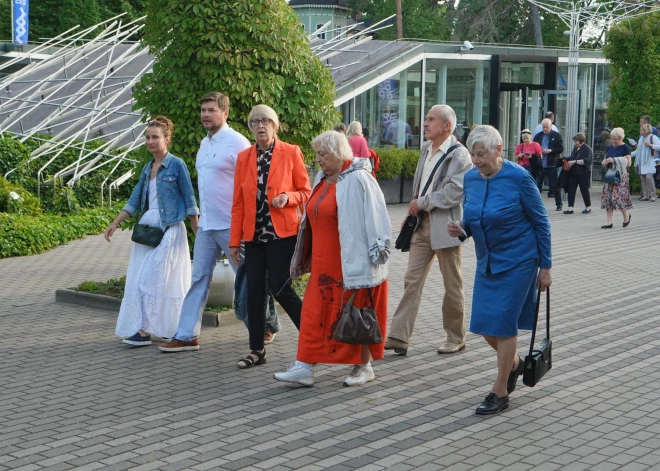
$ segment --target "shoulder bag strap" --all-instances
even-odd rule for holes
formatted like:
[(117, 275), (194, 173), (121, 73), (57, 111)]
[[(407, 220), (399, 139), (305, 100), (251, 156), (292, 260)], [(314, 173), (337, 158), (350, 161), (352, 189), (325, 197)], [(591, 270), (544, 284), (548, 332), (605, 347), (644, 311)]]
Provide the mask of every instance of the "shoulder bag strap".
[(460, 146), (460, 144), (455, 144), (449, 148), (445, 154), (440, 158), (434, 167), (425, 185), (423, 190), (419, 196), (424, 196), (430, 185), (436, 172), (439, 167), (451, 152)]
[[(531, 338), (530, 342), (530, 346), (529, 355), (533, 355), (536, 333), (539, 312), (540, 308), (541, 298), (541, 290), (539, 289), (537, 293), (536, 313), (535, 314), (534, 327)], [(547, 336), (546, 338), (550, 339), (550, 297), (549, 288), (546, 288), (546, 332)]]

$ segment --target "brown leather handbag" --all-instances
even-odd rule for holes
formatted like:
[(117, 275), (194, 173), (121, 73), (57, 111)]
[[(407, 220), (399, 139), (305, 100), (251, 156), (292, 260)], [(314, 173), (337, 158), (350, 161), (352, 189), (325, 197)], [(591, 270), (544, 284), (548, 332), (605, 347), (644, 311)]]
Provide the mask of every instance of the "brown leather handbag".
[(572, 166), (568, 160), (565, 160), (562, 165), (562, 170), (566, 172), (570, 172)]

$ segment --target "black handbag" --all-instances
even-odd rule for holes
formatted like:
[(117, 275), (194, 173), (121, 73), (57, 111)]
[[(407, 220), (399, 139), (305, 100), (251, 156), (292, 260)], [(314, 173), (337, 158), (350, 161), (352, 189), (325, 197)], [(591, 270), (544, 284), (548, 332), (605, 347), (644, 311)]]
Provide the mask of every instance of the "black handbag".
[(541, 289), (538, 290), (534, 328), (531, 339), (530, 350), (524, 361), (523, 383), (527, 386), (532, 387), (536, 385), (541, 379), (552, 367), (552, 354), (551, 356), (552, 342), (550, 339), (550, 298), (549, 287), (546, 290), (546, 337), (535, 349), (534, 347), (538, 318), (541, 300)]
[(353, 303), (358, 290), (355, 290), (347, 302), (343, 307), (341, 316), (333, 333), (333, 338), (340, 342), (348, 344), (366, 345), (382, 343), (382, 336), (378, 321), (371, 289), (369, 287), (368, 291), (371, 307), (354, 307)]
[[(408, 252), (410, 249), (410, 245), (412, 236), (419, 226), (419, 216), (408, 215), (395, 242), (395, 248), (404, 252)], [(420, 195), (420, 196), (424, 196), (430, 185), (437, 170), (448, 155), (460, 145), (456, 144), (449, 148), (445, 154), (440, 158), (434, 167)]]
[(408, 215), (400, 232), (396, 240), (395, 244), (395, 248), (404, 252), (408, 252), (410, 248), (411, 239), (419, 224), (419, 217), (412, 215)]
[(133, 229), (131, 241), (152, 247), (157, 247), (161, 241), (167, 228), (164, 231), (159, 228), (142, 224), (136, 224)]
[(603, 180), (605, 183), (612, 184), (620, 184), (621, 180), (620, 172), (616, 167), (616, 165), (612, 164), (612, 165), (607, 171), (605, 175)]
[[(160, 228), (138, 223), (136, 223), (131, 236), (131, 240), (134, 242), (156, 248), (161, 242), (165, 232), (168, 228), (161, 230)], [(140, 221), (144, 211), (143, 208), (137, 218), (137, 221)], [(147, 188), (147, 202), (149, 199), (149, 188)]]

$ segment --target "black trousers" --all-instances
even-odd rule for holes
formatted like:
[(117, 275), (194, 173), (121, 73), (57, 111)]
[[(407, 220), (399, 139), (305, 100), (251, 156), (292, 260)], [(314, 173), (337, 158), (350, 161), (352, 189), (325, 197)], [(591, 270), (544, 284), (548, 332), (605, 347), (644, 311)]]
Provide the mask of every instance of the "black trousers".
[(248, 297), (247, 304), (250, 346), (250, 350), (262, 350), (264, 346), (265, 322), (268, 297), (268, 289), (288, 314), (295, 326), (299, 329), (302, 301), (293, 288), (290, 281), (290, 263), (294, 252), (297, 237), (293, 236), (262, 243), (245, 242), (245, 270)]
[(576, 192), (579, 185), (579, 187), (584, 203), (586, 207), (590, 207), (591, 203), (589, 189), (590, 172), (585, 172), (584, 174), (578, 175), (568, 174), (568, 193), (567, 198), (569, 207), (574, 207)]

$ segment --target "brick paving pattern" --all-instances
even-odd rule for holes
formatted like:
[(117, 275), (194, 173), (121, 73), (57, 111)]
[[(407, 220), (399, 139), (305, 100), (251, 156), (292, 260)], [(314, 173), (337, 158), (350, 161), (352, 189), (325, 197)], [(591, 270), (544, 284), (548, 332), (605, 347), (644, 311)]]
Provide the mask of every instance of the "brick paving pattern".
[[(427, 281), (420, 315), (407, 358), (388, 355), (374, 365), (377, 380), (361, 388), (342, 388), (341, 383), (349, 368), (341, 365), (317, 365), (315, 387), (308, 389), (289, 388), (271, 377), (295, 359), (297, 331), (284, 315), (282, 332), (268, 349), (268, 364), (240, 371), (235, 362), (248, 352), (247, 332), (242, 325), (203, 329), (201, 351), (164, 355), (155, 346), (130, 350), (113, 336), (116, 314), (54, 302), (54, 289), (73, 286), (84, 280), (103, 280), (125, 274), (130, 248), (129, 233), (118, 233), (110, 245), (97, 235), (36, 256), (0, 260), (0, 322), (5, 340), (0, 348), (0, 470), (60, 470), (354, 470), (635, 470), (660, 469), (660, 395), (658, 391), (660, 346), (658, 235), (660, 203), (636, 203), (631, 226), (623, 230), (621, 213), (615, 214), (615, 229), (600, 230), (605, 218), (602, 209), (583, 216), (580, 197), (575, 216), (556, 213), (547, 199), (553, 231), (553, 371), (534, 389), (519, 384), (508, 411), (486, 419), (474, 415), (474, 409), (489, 391), (496, 371), (495, 355), (480, 337), (470, 334), (466, 351), (453, 355), (437, 355), (436, 348), (444, 339), (439, 308), (443, 290), (438, 268), (434, 266)], [(400, 299), (407, 255), (395, 252), (390, 267), (390, 314)], [(464, 275), (467, 310), (469, 314), (475, 263), (473, 244), (464, 245)], [(395, 227), (402, 220), (406, 206), (389, 207)], [(523, 356), (530, 335), (523, 335), (519, 350)]]

